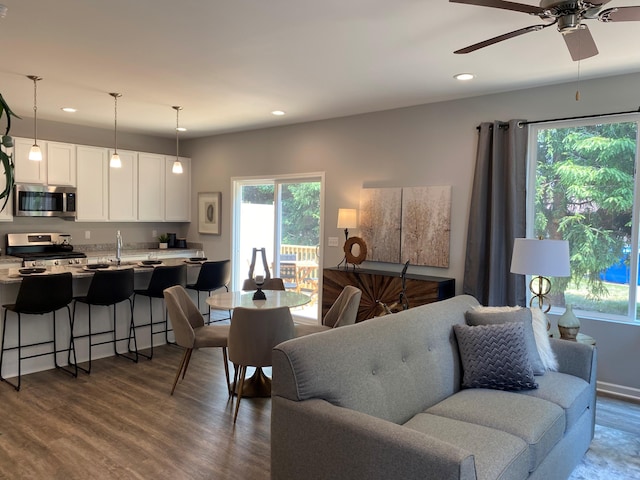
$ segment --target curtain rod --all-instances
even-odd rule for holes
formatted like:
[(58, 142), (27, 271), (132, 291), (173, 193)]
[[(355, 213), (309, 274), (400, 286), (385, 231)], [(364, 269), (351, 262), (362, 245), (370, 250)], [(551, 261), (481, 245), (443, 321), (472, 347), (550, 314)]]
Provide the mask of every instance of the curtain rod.
[[(524, 121), (518, 122), (518, 126), (521, 128), (526, 125), (542, 123), (551, 122), (563, 121), (568, 120), (574, 120), (590, 118), (596, 118), (619, 115), (638, 113), (640, 113), (640, 107), (636, 110), (624, 111), (602, 114), (596, 114), (579, 116), (569, 117), (550, 119), (539, 120), (533, 121)], [(504, 124), (501, 123), (500, 126), (508, 126), (508, 123)], [(480, 126), (476, 126), (477, 130), (480, 130)]]
[(640, 113), (640, 107), (636, 110), (615, 112), (611, 113), (601, 114), (596, 114), (579, 116), (549, 119), (532, 121), (528, 121), (518, 122), (518, 126), (522, 127), (526, 125), (542, 123), (569, 120), (574, 120), (591, 118), (595, 118), (620, 115), (636, 113)]

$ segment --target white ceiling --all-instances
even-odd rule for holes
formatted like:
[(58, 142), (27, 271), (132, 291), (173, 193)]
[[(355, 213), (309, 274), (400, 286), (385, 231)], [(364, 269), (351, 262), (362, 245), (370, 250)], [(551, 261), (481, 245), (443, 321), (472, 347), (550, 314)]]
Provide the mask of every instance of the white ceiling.
[[(38, 84), (38, 118), (105, 128), (113, 128), (113, 99), (107, 92), (123, 93), (118, 105), (118, 130), (162, 136), (174, 136), (175, 112), (170, 106), (182, 104), (181, 125), (188, 128), (185, 138), (336, 117), (575, 80), (578, 70), (555, 27), (525, 35), (466, 55), (455, 55), (451, 52), (481, 40), (541, 22), (523, 13), (451, 3), (441, 0), (0, 0), (9, 9), (6, 18), (0, 20), (0, 92), (18, 116), (33, 116), (33, 83), (25, 77), (31, 74), (44, 77)], [(640, 22), (606, 24), (593, 20), (588, 23), (601, 55), (580, 62), (581, 79), (640, 71)], [(469, 71), (478, 76), (473, 82), (454, 81), (453, 74)], [(640, 4), (640, 0), (612, 0), (608, 7)], [(61, 112), (63, 105), (79, 109), (74, 115)], [(269, 112), (278, 109), (288, 112), (285, 117), (274, 117)]]

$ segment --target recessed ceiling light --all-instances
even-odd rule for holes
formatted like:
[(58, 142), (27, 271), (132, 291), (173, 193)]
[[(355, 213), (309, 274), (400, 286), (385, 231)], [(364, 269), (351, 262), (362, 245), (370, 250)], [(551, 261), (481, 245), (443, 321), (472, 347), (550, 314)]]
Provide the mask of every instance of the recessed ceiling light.
[(470, 73), (460, 73), (455, 75), (454, 74), (454, 78), (461, 81), (466, 81), (471, 80), (475, 78), (475, 75)]
[(69, 113), (74, 113), (78, 110), (72, 107), (64, 107), (63, 106), (62, 111)]
[(180, 132), (184, 132), (188, 130), (184, 127), (177, 127), (176, 130)]
[(285, 115), (285, 112), (280, 110), (275, 110), (270, 113), (275, 116), (281, 116)]

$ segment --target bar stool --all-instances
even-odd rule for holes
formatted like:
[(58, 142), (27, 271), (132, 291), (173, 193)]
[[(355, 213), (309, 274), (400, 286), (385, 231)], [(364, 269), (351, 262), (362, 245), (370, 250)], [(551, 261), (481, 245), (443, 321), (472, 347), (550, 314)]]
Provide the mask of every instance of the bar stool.
[[(0, 380), (5, 381), (19, 391), (21, 384), (21, 360), (53, 354), (55, 367), (77, 377), (77, 367), (75, 367), (75, 350), (72, 338), (68, 349), (58, 350), (56, 330), (57, 330), (56, 311), (64, 308), (68, 310), (69, 326), (71, 330), (71, 313), (69, 306), (73, 298), (72, 285), (72, 273), (68, 273), (29, 276), (23, 277), (15, 303), (3, 305), (4, 311), (2, 342), (0, 357)], [(23, 345), (21, 327), (23, 314), (34, 315), (42, 315), (52, 312), (53, 320), (53, 340), (36, 342)], [(5, 351), (18, 350), (18, 380), (16, 384), (2, 377), (2, 365)], [(5, 347), (7, 316), (8, 310), (17, 313), (18, 319), (18, 342), (16, 347)], [(53, 351), (23, 356), (22, 349), (30, 347), (53, 344)], [(68, 352), (69, 359), (73, 353), (73, 371), (58, 364), (57, 354), (61, 352)]]
[[(152, 301), (154, 297), (162, 300), (164, 306), (164, 300), (163, 291), (167, 288), (177, 285), (186, 286), (187, 268), (185, 264), (182, 264), (174, 266), (160, 266), (154, 267), (150, 281), (146, 289), (134, 289), (133, 304), (135, 308), (136, 297), (139, 295), (149, 297), (149, 301), (150, 319), (149, 323), (134, 325), (134, 329), (141, 327), (149, 327), (150, 335), (150, 354), (148, 355), (138, 352), (138, 354), (151, 360), (153, 356), (153, 337), (155, 334), (164, 333), (166, 343), (176, 343), (168, 340), (168, 317), (166, 305), (164, 309), (164, 320), (154, 322), (153, 317), (153, 306)], [(153, 331), (154, 325), (162, 324), (164, 328), (156, 332)]]
[[(228, 284), (231, 278), (231, 265), (230, 260), (223, 260), (221, 261), (209, 261), (202, 264), (195, 284), (187, 284), (185, 288), (189, 289), (196, 290), (197, 294), (197, 306), (200, 311), (199, 293), (205, 291), (210, 296), (211, 292), (224, 287), (228, 293)], [(211, 324), (211, 309), (209, 305), (207, 320), (207, 324)], [(229, 310), (229, 317), (217, 320), (226, 320), (231, 318), (231, 313)]]
[[(133, 303), (131, 298), (134, 292), (134, 272), (133, 268), (118, 270), (96, 270), (92, 279), (86, 296), (74, 297), (71, 333), (73, 343), (82, 338), (88, 338), (89, 349), (88, 368), (77, 367), (90, 375), (92, 363), (92, 347), (109, 343), (113, 343), (114, 354), (129, 359), (137, 363), (138, 359), (137, 345), (133, 320)], [(113, 306), (113, 323), (112, 328), (95, 332), (92, 328), (91, 306)], [(129, 337), (118, 338), (117, 333), (116, 309), (117, 304), (126, 300), (129, 301), (130, 312)], [(77, 302), (88, 305), (88, 334), (79, 335), (75, 333), (76, 326), (75, 319)], [(127, 340), (127, 353), (119, 353), (117, 349), (117, 342)], [(92, 337), (105, 335), (112, 334), (112, 339), (104, 341), (93, 342)], [(133, 337), (133, 350), (131, 350), (131, 337)]]

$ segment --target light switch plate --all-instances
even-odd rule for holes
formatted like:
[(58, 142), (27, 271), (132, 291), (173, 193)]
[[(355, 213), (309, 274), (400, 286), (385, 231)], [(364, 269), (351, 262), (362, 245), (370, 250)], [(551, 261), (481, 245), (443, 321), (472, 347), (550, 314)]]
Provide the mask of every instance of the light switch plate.
[(83, 232), (85, 233), (84, 237), (85, 235), (85, 239), (90, 239), (91, 236), (90, 231), (86, 230), (88, 231)]
[(338, 237), (328, 237), (328, 246), (331, 247), (338, 247), (339, 245), (339, 241)]

